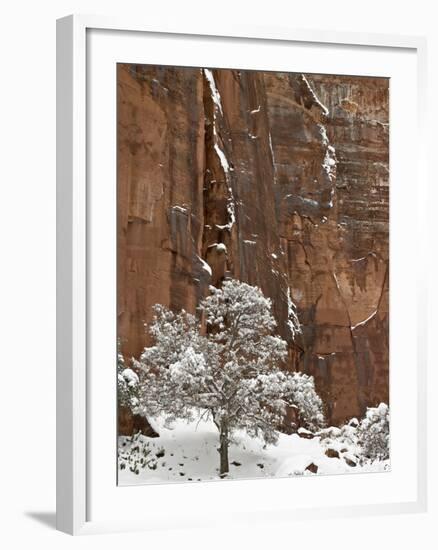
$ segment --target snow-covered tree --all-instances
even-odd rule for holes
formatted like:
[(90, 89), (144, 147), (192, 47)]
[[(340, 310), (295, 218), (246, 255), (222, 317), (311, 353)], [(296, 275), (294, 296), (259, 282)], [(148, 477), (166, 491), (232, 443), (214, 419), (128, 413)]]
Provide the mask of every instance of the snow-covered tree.
[(150, 414), (166, 413), (169, 423), (176, 418), (193, 419), (196, 414), (211, 418), (219, 431), (220, 473), (222, 477), (229, 471), (228, 448), (233, 431), (244, 428), (251, 437), (262, 436), (266, 443), (275, 443), (279, 437), (277, 429), (283, 421), (287, 406), (295, 407), (305, 425), (313, 429), (323, 424), (322, 402), (315, 390), (313, 378), (304, 374), (283, 372), (280, 367), (287, 355), (287, 343), (274, 334), (276, 323), (271, 312), (271, 301), (256, 287), (234, 280), (226, 280), (220, 289), (210, 286), (211, 294), (202, 301), (199, 307), (204, 326), (193, 316), (184, 311), (175, 313), (160, 305), (155, 306), (155, 316), (149, 330), (156, 344), (145, 349), (138, 364), (141, 371), (141, 400)]
[(357, 429), (358, 446), (360, 446), (362, 455), (366, 460), (384, 460), (389, 458), (389, 438), (390, 418), (388, 405), (384, 403), (380, 403), (378, 407), (368, 408), (364, 417), (361, 421)]

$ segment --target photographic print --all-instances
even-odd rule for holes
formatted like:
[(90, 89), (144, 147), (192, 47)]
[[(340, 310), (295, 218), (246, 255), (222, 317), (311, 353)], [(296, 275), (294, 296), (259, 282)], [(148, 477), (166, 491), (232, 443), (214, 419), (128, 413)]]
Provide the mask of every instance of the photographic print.
[(118, 485), (382, 472), (390, 469), (389, 348), (389, 78), (125, 64), (117, 65), (117, 277)]

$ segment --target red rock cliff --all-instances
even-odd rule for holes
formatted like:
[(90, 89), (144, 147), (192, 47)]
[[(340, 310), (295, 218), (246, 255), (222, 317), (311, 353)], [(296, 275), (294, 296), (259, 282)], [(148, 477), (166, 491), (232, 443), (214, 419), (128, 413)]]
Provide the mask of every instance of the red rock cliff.
[[(193, 312), (211, 284), (217, 284), (227, 275), (259, 286), (272, 300), (279, 333), (290, 343), (289, 368), (313, 374), (331, 422), (338, 423), (352, 416), (362, 415), (366, 407), (388, 400), (388, 116), (388, 80), (379, 78), (286, 74), (231, 70), (214, 70), (118, 65), (118, 330), (124, 355), (137, 356), (148, 342), (143, 323), (151, 320), (151, 306), (156, 303)], [(295, 331), (299, 316), (300, 332)]]

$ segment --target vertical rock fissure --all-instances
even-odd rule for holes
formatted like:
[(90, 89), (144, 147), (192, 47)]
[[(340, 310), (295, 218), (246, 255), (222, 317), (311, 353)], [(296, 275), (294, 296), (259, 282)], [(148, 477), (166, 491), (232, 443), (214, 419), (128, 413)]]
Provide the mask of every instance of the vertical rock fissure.
[(205, 163), (204, 186), (204, 231), (203, 256), (208, 264), (212, 269), (212, 284), (217, 285), (233, 270), (233, 246), (232, 237), (236, 221), (236, 205), (231, 174), (232, 169), (227, 157), (219, 126), (225, 126), (224, 112), (219, 90), (212, 69), (203, 69), (205, 128)]
[[(360, 374), (359, 353), (357, 348), (357, 344), (356, 339), (354, 333), (354, 326), (352, 323), (351, 315), (346, 301), (343, 295), (336, 273), (333, 270), (333, 276), (335, 281), (339, 296), (344, 306), (346, 314), (348, 319), (349, 325), (349, 330), (353, 352), (354, 360), (354, 364), (356, 371), (356, 375), (359, 388), (360, 386), (359, 382), (360, 378)], [(360, 390), (357, 395), (360, 411), (364, 413), (365, 407)]]

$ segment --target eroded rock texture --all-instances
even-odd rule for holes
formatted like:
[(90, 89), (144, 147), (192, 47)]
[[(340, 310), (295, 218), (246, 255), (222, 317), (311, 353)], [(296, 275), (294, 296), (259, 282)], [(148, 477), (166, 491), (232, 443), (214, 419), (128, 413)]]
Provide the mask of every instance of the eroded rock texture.
[[(340, 423), (349, 417), (362, 415), (366, 407), (389, 401), (388, 328), (388, 214), (389, 210), (388, 137), (388, 80), (379, 78), (267, 73), (246, 71), (118, 65), (118, 330), (123, 354), (137, 357), (149, 340), (143, 325), (151, 320), (153, 304), (157, 303), (194, 312), (199, 300), (208, 293), (209, 284), (218, 285), (228, 275), (258, 286), (272, 299), (279, 334), (288, 341), (290, 352), (287, 368), (312, 374), (326, 405), (329, 422)], [(301, 329), (297, 333), (297, 316)]]

